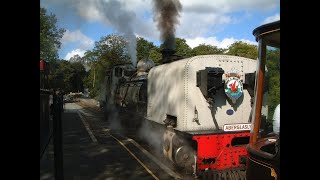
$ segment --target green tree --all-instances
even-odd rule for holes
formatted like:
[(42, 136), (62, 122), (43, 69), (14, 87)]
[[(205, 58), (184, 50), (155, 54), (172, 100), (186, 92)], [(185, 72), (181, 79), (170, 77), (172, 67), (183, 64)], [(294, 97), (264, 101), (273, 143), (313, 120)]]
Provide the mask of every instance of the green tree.
[(162, 64), (161, 59), (162, 59), (162, 55), (160, 51), (160, 48), (159, 48), (155, 46), (156, 47), (151, 48), (149, 57), (153, 60), (156, 65)]
[(144, 58), (145, 57), (151, 56), (150, 55), (150, 53), (151, 49), (155, 47), (152, 42), (150, 42), (141, 37), (138, 37), (137, 40), (137, 59), (138, 61)]
[(95, 46), (93, 50), (93, 52), (97, 58), (97, 62), (99, 63), (103, 61), (107, 61), (111, 64), (115, 64), (125, 62), (129, 62), (130, 56), (129, 58), (128, 50), (126, 46), (126, 42), (124, 38), (120, 36), (112, 34), (105, 37), (102, 37), (99, 42), (95, 42)]
[(77, 54), (76, 54), (68, 60), (71, 62), (82, 62), (82, 58)]
[(113, 34), (101, 38), (99, 41), (95, 42), (95, 46), (92, 51), (87, 51), (83, 59), (89, 62), (90, 66), (90, 70), (88, 76), (85, 80), (85, 86), (89, 88), (91, 97), (95, 97), (100, 94), (100, 86), (103, 82), (106, 74), (105, 75), (106, 70), (116, 64), (123, 63), (130, 63), (130, 59), (127, 48), (125, 39), (121, 36)]
[(93, 62), (96, 62), (98, 59), (98, 54), (97, 52), (88, 50), (88, 51), (85, 52), (83, 58), (82, 56), (82, 61), (89, 64)]
[(61, 46), (61, 42), (60, 41), (65, 31), (66, 30), (62, 28), (58, 28), (56, 24), (57, 23), (57, 19), (55, 15), (51, 13), (52, 14), (47, 14), (47, 12), (45, 8), (40, 8), (40, 58), (42, 58), (47, 61), (51, 62), (58, 59), (58, 50)]
[(181, 56), (185, 58), (191, 57), (192, 55), (192, 50), (188, 44), (187, 44), (185, 39), (179, 38), (177, 38), (175, 39), (176, 43), (176, 54)]
[(66, 60), (54, 60), (50, 63), (49, 68), (50, 66), (49, 81), (49, 87), (54, 88), (62, 88), (64, 85), (64, 77), (63, 73), (60, 68), (62, 63)]
[(86, 73), (85, 68), (81, 62), (73, 62), (75, 63), (71, 63), (71, 67), (73, 70), (73, 75), (71, 79), (72, 89), (70, 89), (74, 92), (83, 92), (84, 88), (84, 79), (86, 75)]
[(249, 58), (253, 59), (257, 59), (258, 54), (257, 53), (257, 46), (246, 43), (241, 41), (238, 41), (230, 45), (228, 49), (226, 54)]
[(49, 85), (53, 88), (59, 88), (64, 90), (67, 92), (79, 92), (79, 91), (83, 92), (84, 86), (84, 79), (86, 75), (86, 72), (84, 66), (79, 62), (74, 62), (74, 63), (64, 60), (58, 60), (53, 64), (54, 66), (53, 70), (51, 73), (49, 77), (51, 84)]
[(273, 50), (269, 49), (268, 51), (267, 49), (267, 58), (266, 65), (268, 70), (267, 75), (268, 89), (269, 93), (268, 102), (269, 114), (272, 115), (274, 114), (274, 111), (276, 107), (280, 102), (280, 49), (277, 49)]
[[(176, 50), (175, 54), (184, 57), (182, 58), (187, 58), (192, 56), (192, 50), (188, 44), (187, 44), (185, 39), (179, 38), (175, 38), (175, 52)], [(164, 44), (162, 43), (160, 46), (160, 50), (162, 50), (164, 48)]]
[(203, 44), (201, 44), (196, 47), (195, 46), (192, 50), (192, 53), (194, 56), (201, 55), (218, 54), (223, 54), (225, 50), (221, 48), (219, 48), (215, 46)]

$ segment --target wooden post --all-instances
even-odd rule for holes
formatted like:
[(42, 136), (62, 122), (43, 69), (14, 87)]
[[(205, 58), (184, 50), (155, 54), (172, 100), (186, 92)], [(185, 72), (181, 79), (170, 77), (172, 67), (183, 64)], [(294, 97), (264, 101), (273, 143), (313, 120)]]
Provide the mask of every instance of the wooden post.
[(257, 72), (256, 77), (256, 82), (255, 82), (257, 90), (255, 96), (254, 94), (255, 99), (254, 103), (255, 103), (253, 111), (253, 131), (251, 131), (251, 134), (250, 143), (253, 143), (257, 141), (257, 138), (259, 134), (261, 118), (261, 113), (263, 98), (263, 92), (265, 71), (266, 53), (266, 44), (264, 40), (265, 39), (260, 39), (259, 42), (259, 55), (260, 59), (258, 59), (259, 63)]
[(53, 123), (54, 151), (54, 159), (55, 175), (55, 179), (59, 180), (63, 180), (64, 179), (63, 174), (63, 151), (62, 144), (63, 146), (62, 137), (62, 117), (61, 119), (63, 104), (63, 96), (60, 95), (55, 93), (53, 96), (54, 110), (53, 119)]

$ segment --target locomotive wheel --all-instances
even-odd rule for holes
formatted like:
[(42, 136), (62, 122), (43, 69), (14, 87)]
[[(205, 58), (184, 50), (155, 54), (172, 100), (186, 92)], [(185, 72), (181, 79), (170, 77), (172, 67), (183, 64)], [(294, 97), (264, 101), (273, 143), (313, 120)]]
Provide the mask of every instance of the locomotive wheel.
[(188, 146), (180, 146), (174, 153), (174, 160), (177, 165), (182, 168), (186, 170), (186, 172), (193, 172), (193, 166), (195, 162), (195, 154), (194, 150), (190, 147)]

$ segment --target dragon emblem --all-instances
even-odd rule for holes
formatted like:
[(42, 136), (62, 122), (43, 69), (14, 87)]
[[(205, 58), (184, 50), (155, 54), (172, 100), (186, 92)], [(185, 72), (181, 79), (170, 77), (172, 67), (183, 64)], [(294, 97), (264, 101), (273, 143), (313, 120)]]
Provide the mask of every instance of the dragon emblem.
[(236, 100), (240, 97), (242, 96), (243, 92), (243, 85), (240, 79), (240, 75), (238, 74), (233, 75), (235, 74), (228, 73), (230, 74), (226, 74), (227, 79), (225, 83), (225, 92), (227, 96), (231, 99), (233, 103), (236, 103)]

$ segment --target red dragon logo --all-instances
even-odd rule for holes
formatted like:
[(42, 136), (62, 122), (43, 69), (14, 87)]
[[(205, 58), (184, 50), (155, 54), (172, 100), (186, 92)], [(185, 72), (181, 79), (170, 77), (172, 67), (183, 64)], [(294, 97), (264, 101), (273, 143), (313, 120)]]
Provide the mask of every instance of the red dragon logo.
[(235, 81), (231, 84), (229, 84), (229, 85), (231, 92), (237, 92), (238, 90), (239, 83), (238, 85), (236, 85), (236, 81)]
[(225, 83), (225, 92), (227, 96), (231, 99), (233, 103), (236, 103), (236, 101), (238, 98), (242, 96), (243, 92), (243, 86), (241, 80), (237, 77), (239, 76), (232, 76), (228, 78)]

